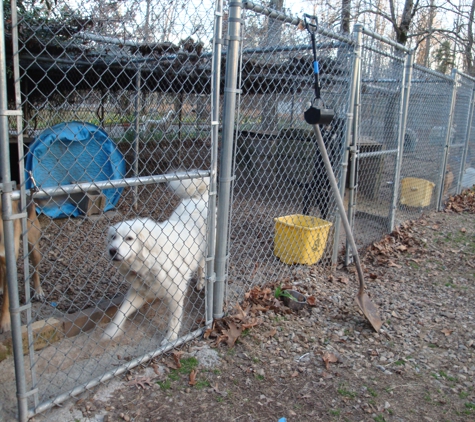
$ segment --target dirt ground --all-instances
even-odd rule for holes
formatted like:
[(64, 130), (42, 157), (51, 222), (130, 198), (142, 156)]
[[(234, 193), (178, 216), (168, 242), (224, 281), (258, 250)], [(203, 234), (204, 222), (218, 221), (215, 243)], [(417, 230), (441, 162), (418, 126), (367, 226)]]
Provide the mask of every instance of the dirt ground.
[(475, 421), (475, 218), (473, 213), (448, 211), (441, 213), (432, 213), (408, 223), (369, 248), (363, 258), (368, 293), (379, 308), (383, 326), (378, 334), (374, 331), (353, 302), (357, 291), (354, 268), (345, 269), (341, 264), (330, 277), (316, 270), (312, 278), (298, 266), (294, 266), (291, 278), (281, 282), (306, 294), (308, 303), (302, 311), (290, 312), (274, 297), (274, 289), (256, 288), (246, 296), (246, 301), (206, 333), (206, 339), (198, 339), (187, 344), (179, 351), (155, 358), (148, 366), (139, 367), (32, 419), (36, 422), (135, 421), (277, 421), (281, 418), (293, 421)]

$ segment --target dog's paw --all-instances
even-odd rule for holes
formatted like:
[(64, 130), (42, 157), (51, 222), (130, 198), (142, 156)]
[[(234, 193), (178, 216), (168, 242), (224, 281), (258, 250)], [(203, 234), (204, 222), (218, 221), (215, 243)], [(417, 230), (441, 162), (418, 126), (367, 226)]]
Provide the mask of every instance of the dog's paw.
[(201, 292), (204, 288), (206, 284), (206, 281), (204, 277), (203, 278), (199, 278), (196, 283), (195, 288), (198, 292)]
[(168, 345), (168, 344), (172, 343), (177, 340), (177, 336), (174, 332), (172, 333), (167, 333), (167, 334), (163, 340), (162, 339), (161, 345), (164, 346)]
[(9, 315), (8, 318), (2, 318), (2, 320), (0, 322), (0, 333), (4, 333), (11, 330), (11, 321)]
[(42, 289), (42, 288), (37, 289), (39, 290), (35, 290), (32, 298), (35, 300), (41, 301), (45, 301), (45, 295), (43, 290)]
[(109, 324), (111, 325), (108, 325), (101, 337), (100, 341), (110, 341), (122, 335), (124, 333), (123, 332), (120, 328), (115, 325)]

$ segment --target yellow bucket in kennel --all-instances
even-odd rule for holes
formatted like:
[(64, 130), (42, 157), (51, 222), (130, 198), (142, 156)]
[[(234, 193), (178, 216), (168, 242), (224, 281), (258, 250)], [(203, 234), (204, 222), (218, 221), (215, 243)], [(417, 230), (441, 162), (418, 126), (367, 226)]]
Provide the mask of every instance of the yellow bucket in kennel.
[(281, 261), (287, 264), (305, 264), (310, 265), (318, 262), (321, 258), (325, 249), (329, 233), (332, 223), (318, 218), (304, 215), (295, 214), (274, 219), (275, 223), (274, 253)]
[(401, 182), (401, 189), (400, 204), (409, 206), (410, 207), (426, 207), (430, 205), (431, 201), (432, 194), (435, 184), (427, 180), (417, 178), (410, 177), (404, 178)]

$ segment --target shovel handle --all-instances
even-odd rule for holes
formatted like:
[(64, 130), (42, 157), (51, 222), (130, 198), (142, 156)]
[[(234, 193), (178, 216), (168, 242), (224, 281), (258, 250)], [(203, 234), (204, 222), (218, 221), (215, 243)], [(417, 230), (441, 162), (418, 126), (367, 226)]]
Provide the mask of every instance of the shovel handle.
[(364, 277), (356, 245), (348, 219), (344, 207), (343, 201), (340, 194), (338, 186), (330, 161), (319, 126), (316, 124), (312, 125), (312, 126), (317, 139), (317, 143), (322, 157), (333, 193), (333, 195), (336, 201), (341, 219), (352, 250), (359, 279), (359, 290), (358, 295), (362, 295), (364, 293), (365, 287)]

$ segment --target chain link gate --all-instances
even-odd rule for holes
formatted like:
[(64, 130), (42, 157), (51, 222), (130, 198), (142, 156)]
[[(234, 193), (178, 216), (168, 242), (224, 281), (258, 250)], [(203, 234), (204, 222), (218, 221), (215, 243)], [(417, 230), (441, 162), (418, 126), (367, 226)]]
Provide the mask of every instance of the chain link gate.
[(442, 190), (440, 198), (439, 208), (441, 208), (443, 203), (451, 196), (460, 192), (459, 182), (465, 170), (468, 147), (468, 142), (470, 135), (471, 121), (471, 117), (473, 113), (473, 108), (474, 79), (458, 72), (453, 73), (454, 80), (455, 100), (451, 125), (452, 130), (449, 141), (446, 145), (447, 151), (447, 157), (444, 170), (445, 177), (442, 186)]
[[(230, 235), (227, 304), (231, 307), (253, 286), (294, 282), (296, 272), (304, 290), (306, 277), (315, 277), (320, 270), (325, 271), (342, 242), (338, 233), (338, 212), (311, 127), (303, 120), (303, 114), (313, 99), (313, 58), (309, 34), (300, 27), (300, 20), (247, 0), (244, 4), (239, 83), (240, 93), (236, 126), (234, 181)], [(354, 84), (355, 43), (351, 37), (342, 36), (320, 27), (316, 35), (322, 97), (326, 108), (335, 109), (336, 115), (331, 125), (323, 128), (323, 134), (332, 163), (343, 192), (345, 188), (342, 177), (346, 170), (347, 154), (345, 147), (351, 128), (350, 98)], [(294, 230), (302, 241), (293, 239), (289, 241), (286, 233)], [(314, 264), (320, 265), (287, 265), (292, 264)]]
[[(86, 2), (75, 12), (67, 3), (57, 2), (48, 11), (23, 3), (19, 9), (14, 0), (5, 20), (6, 68), (2, 65), (2, 77), (10, 71), (2, 86), (2, 185), (8, 284), (12, 306), (12, 332), (16, 374), (19, 420), (23, 421), (93, 387), (201, 334), (204, 326), (212, 320), (213, 285), (200, 290), (205, 281), (213, 282), (216, 215), (217, 154), (222, 44), (222, 3), (183, 3), (181, 8), (171, 8), (168, 3), (148, 1), (144, 9), (137, 1), (114, 5)], [(22, 231), (25, 248), (16, 272), (16, 251), (12, 248)], [(38, 274), (41, 287), (29, 285)], [(140, 291), (126, 296), (132, 284)]]

